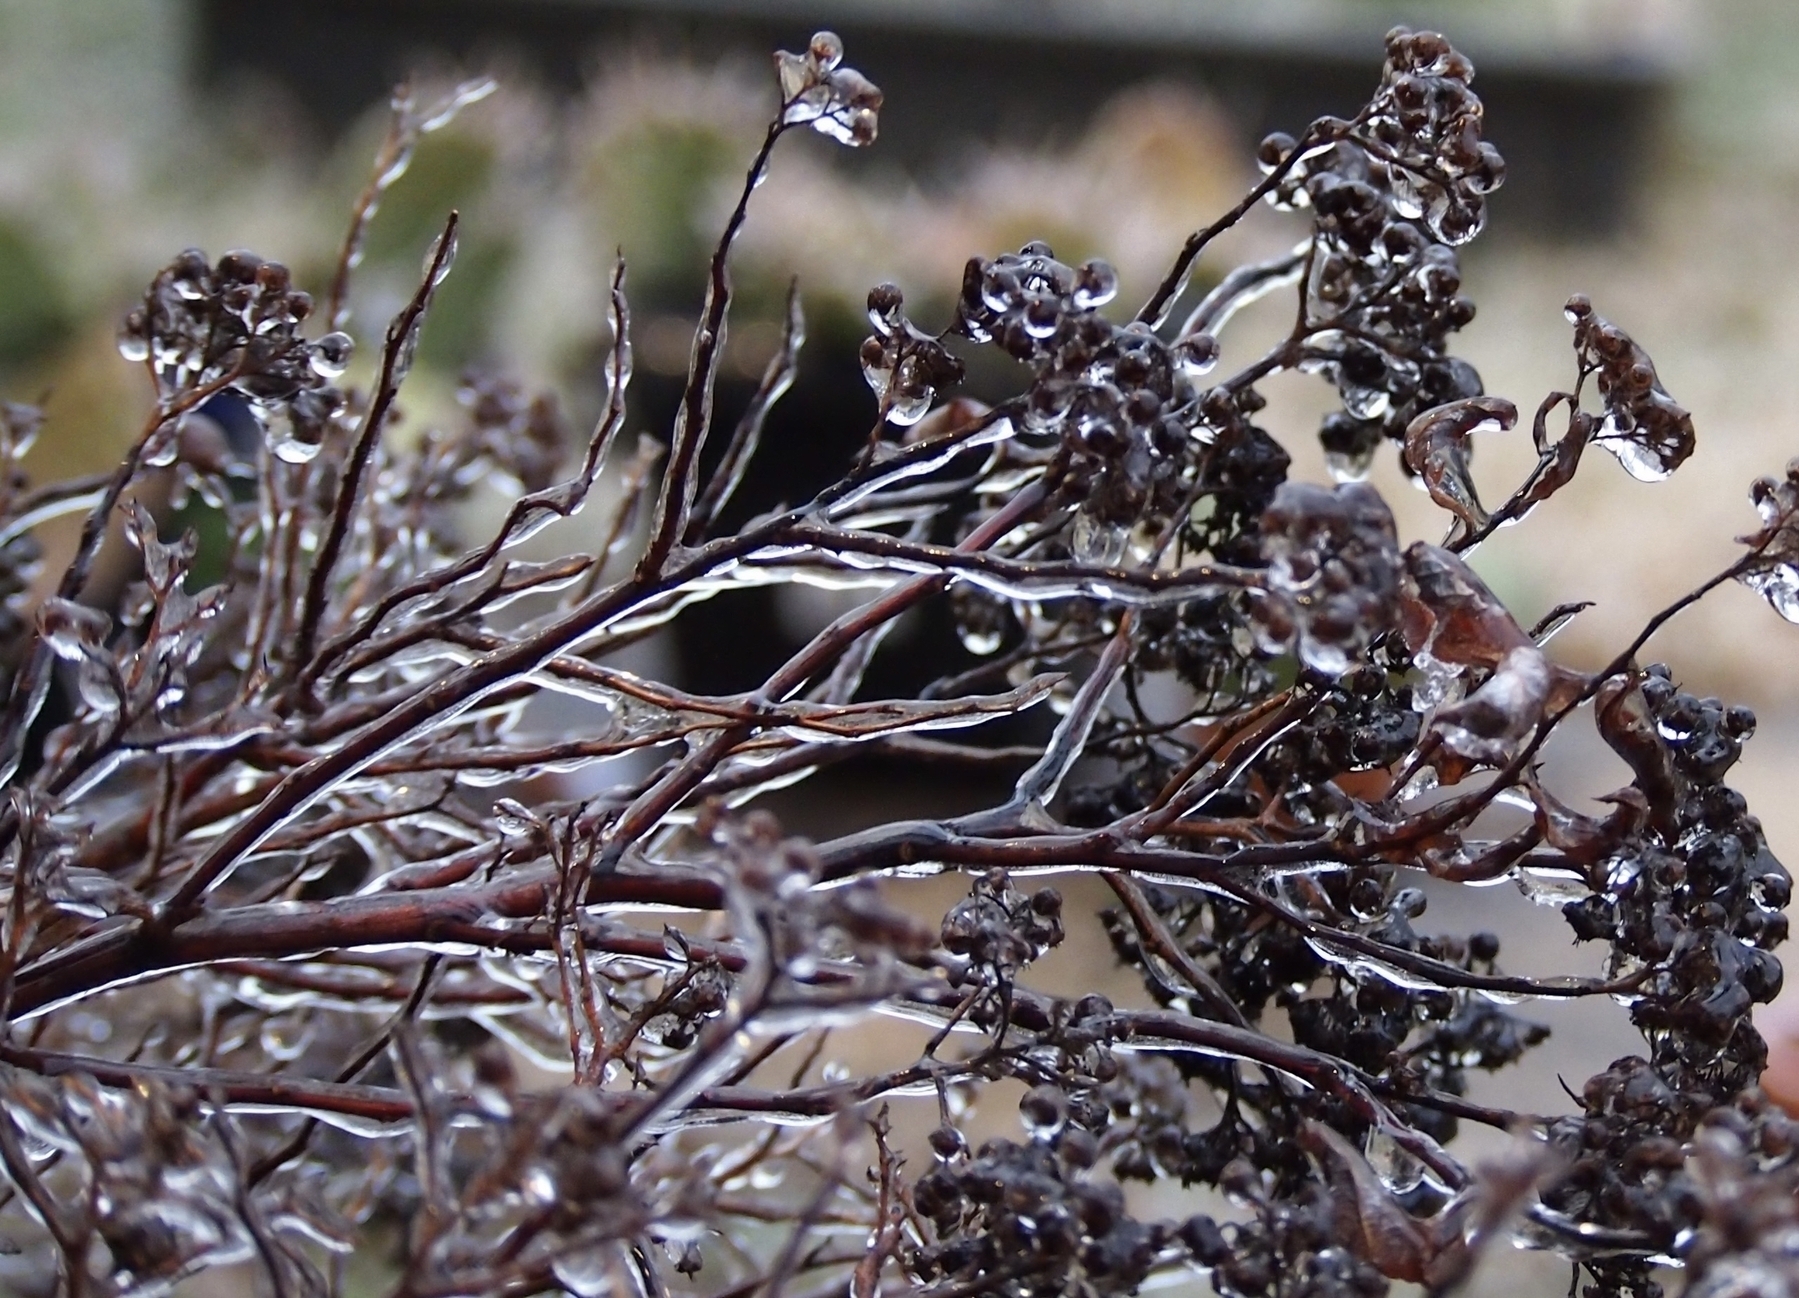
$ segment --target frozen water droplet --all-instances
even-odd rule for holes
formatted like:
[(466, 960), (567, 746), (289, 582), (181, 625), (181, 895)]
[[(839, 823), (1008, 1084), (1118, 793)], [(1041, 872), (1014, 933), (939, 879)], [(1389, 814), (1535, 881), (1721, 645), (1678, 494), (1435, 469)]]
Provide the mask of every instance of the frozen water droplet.
[(1358, 420), (1374, 420), (1384, 418), (1391, 408), (1391, 398), (1389, 393), (1382, 389), (1347, 386), (1340, 391), (1345, 411)]
[(511, 798), (501, 798), (494, 804), (493, 811), (496, 827), (504, 834), (519, 837), (529, 837), (538, 831), (539, 821), (526, 807)]
[(870, 337), (864, 341), (860, 353), (860, 364), (865, 381), (879, 402), (884, 402), (893, 383), (895, 371), (895, 360), (887, 344), (877, 337)]
[(1207, 374), (1215, 365), (1220, 353), (1219, 344), (1211, 333), (1202, 332), (1190, 335), (1180, 340), (1174, 350), (1175, 360), (1183, 375), (1191, 380)]
[(611, 1263), (612, 1250), (602, 1247), (592, 1247), (561, 1253), (552, 1263), (552, 1270), (559, 1284), (578, 1298), (602, 1298), (618, 1291), (614, 1286), (614, 1281), (622, 1281), (623, 1277), (615, 1276)]
[(1054, 336), (1060, 324), (1059, 304), (1052, 298), (1043, 296), (1032, 299), (1020, 318), (1026, 334), (1032, 338), (1041, 340)]
[(1021, 1100), (1019, 1107), (1021, 1124), (1030, 1139), (1046, 1142), (1053, 1139), (1062, 1129), (1066, 1123), (1067, 1097), (1054, 1085), (1044, 1084), (1032, 1088)]
[(181, 438), (180, 425), (192, 417), (184, 416), (182, 420), (165, 423), (145, 442), (140, 461), (147, 467), (158, 468), (168, 467), (178, 459)]
[(1434, 187), (1426, 203), (1425, 222), (1430, 231), (1440, 242), (1452, 246), (1462, 246), (1481, 234), (1485, 224), (1485, 206), (1472, 208), (1455, 204), (1446, 190)]
[(1424, 215), (1425, 205), (1417, 183), (1411, 173), (1395, 165), (1389, 169), (1390, 183), (1394, 209), (1397, 214), (1409, 220), (1415, 220)]
[(1334, 481), (1341, 483), (1365, 481), (1369, 473), (1378, 447), (1370, 446), (1350, 452), (1327, 450), (1325, 456), (1327, 470)]
[(1401, 1147), (1386, 1130), (1376, 1127), (1371, 1129), (1366, 1144), (1365, 1157), (1370, 1167), (1390, 1191), (1396, 1194), (1405, 1194), (1416, 1188), (1424, 1178), (1424, 1168), (1420, 1161)]
[(987, 656), (997, 652), (1002, 642), (1002, 636), (999, 631), (991, 628), (959, 624), (957, 630), (959, 639), (966, 650), (977, 656)]
[(149, 344), (147, 338), (135, 333), (120, 333), (117, 344), (120, 355), (128, 362), (135, 364), (143, 363), (149, 356)]
[(823, 70), (834, 70), (841, 62), (844, 53), (841, 38), (834, 32), (827, 30), (820, 30), (813, 35), (809, 44), (809, 54)]
[(1118, 283), (1116, 271), (1109, 263), (1097, 259), (1088, 262), (1081, 267), (1077, 275), (1073, 297), (1075, 307), (1084, 310), (1090, 310), (1106, 304), (1116, 296)]
[(994, 268), (982, 277), (981, 294), (983, 305), (996, 314), (1006, 314), (1015, 305), (1020, 286), (1016, 278), (1010, 271), (1003, 268)]
[(1666, 480), (1673, 473), (1673, 467), (1651, 447), (1613, 430), (1613, 420), (1608, 417), (1598, 439), (1613, 453), (1630, 476), (1639, 481), (1652, 483)]
[(348, 334), (339, 331), (326, 334), (313, 344), (309, 356), (309, 364), (314, 373), (327, 380), (334, 380), (342, 376), (346, 369), (353, 351), (353, 341)]
[(887, 421), (902, 428), (916, 424), (930, 410), (935, 394), (935, 390), (927, 386), (919, 389), (912, 389), (902, 386), (890, 392), (886, 412)]
[(1763, 597), (1779, 615), (1790, 622), (1799, 623), (1799, 567), (1784, 563), (1768, 569), (1747, 574), (1741, 580)]
[(1085, 511), (1076, 513), (1071, 530), (1070, 550), (1080, 563), (1103, 567), (1114, 567), (1123, 559), (1128, 539), (1126, 529), (1099, 519)]
[(1312, 669), (1326, 675), (1341, 676), (1349, 670), (1351, 659), (1343, 646), (1318, 639), (1303, 631), (1298, 640), (1299, 657)]
[(278, 459), (291, 464), (305, 464), (317, 457), (321, 448), (319, 443), (307, 440), (295, 435), (290, 425), (282, 425), (279, 430), (271, 429), (269, 444), (270, 450)]
[(67, 600), (53, 597), (45, 601), (39, 613), (39, 625), (46, 644), (59, 657), (67, 661), (81, 662), (100, 649), (111, 627), (111, 620), (105, 613)]

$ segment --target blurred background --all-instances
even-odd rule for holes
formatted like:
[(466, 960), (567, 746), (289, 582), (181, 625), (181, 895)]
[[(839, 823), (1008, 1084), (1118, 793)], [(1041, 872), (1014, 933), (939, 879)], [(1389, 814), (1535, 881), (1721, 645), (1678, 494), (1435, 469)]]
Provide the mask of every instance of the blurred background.
[[(1063, 260), (1109, 257), (1131, 304), (1149, 292), (1184, 237), (1241, 194), (1260, 135), (1357, 108), (1378, 80), (1382, 33), (1395, 22), (1439, 28), (1476, 61), (1492, 139), (1511, 166), (1484, 237), (1463, 255), (1467, 288), (1481, 309), (1456, 350), (1526, 410), (1574, 375), (1563, 301), (1578, 290), (1640, 340), (1699, 427), (1699, 452), (1670, 482), (1645, 487), (1596, 454), (1570, 489), (1481, 549), (1475, 564), (1526, 623), (1562, 600), (1597, 600), (1555, 643), (1563, 662), (1598, 667), (1656, 610), (1731, 560), (1734, 537), (1754, 526), (1748, 483), (1799, 453), (1799, 82), (1799, 6), (1775, 0), (1437, 0), (547, 0), (0, 0), (0, 397), (44, 402), (51, 417), (33, 466), (40, 480), (110, 465), (143, 416), (142, 375), (116, 355), (116, 322), (156, 269), (183, 247), (254, 249), (321, 290), (383, 127), (388, 90), (407, 76), (427, 95), (477, 71), (497, 75), (501, 89), (426, 141), (376, 219), (352, 303), (364, 355), (416, 280), (420, 256), (451, 206), (463, 212), (463, 250), (428, 327), (398, 435), (449, 415), (464, 371), (502, 372), (556, 392), (580, 425), (598, 409), (605, 277), (616, 248), (628, 256), (640, 374), (633, 427), (666, 430), (709, 249), (775, 100), (767, 53), (829, 25), (887, 97), (875, 148), (851, 152), (809, 135), (784, 149), (754, 205), (737, 272), (742, 314), (733, 326), (723, 403), (728, 421), (775, 344), (785, 286), (799, 276), (813, 338), (798, 387), (773, 425), (746, 510), (822, 485), (864, 437), (875, 408), (854, 363), (867, 287), (893, 279), (921, 323), (945, 321), (965, 260), (1045, 238)], [(1782, 858), (1799, 864), (1799, 631), (1734, 587), (1683, 616), (1650, 646), (1688, 688), (1755, 706), (1763, 723), (1736, 776)], [(689, 685), (748, 685), (830, 611), (795, 600), (719, 601), (661, 654)], [(1503, 1083), (1506, 1104), (1559, 1110), (1558, 1072), (1573, 1084), (1639, 1044), (1615, 1005), (1541, 1010), (1558, 1037), (1529, 1075)], [(1597, 954), (1568, 949), (1560, 921), (1501, 888), (1442, 895), (1425, 923), (1508, 933), (1511, 968), (1588, 971)], [(1267, 424), (1295, 456), (1295, 476), (1326, 478), (1313, 433), (1331, 395), (1326, 385), (1299, 376), (1272, 384)], [(884, 791), (854, 790), (784, 808), (793, 829), (823, 835), (862, 821)], [(1296, 240), (1293, 218), (1261, 211), (1202, 268), (1205, 277)], [(1374, 470), (1408, 538), (1440, 539), (1444, 517), (1404, 483), (1389, 451)], [(1555, 756), (1563, 778), (1590, 795), (1626, 782), (1625, 768), (1596, 745), (1573, 740)], [(1534, 460), (1522, 433), (1481, 446), (1478, 470), (1488, 500), (1500, 500)], [(1285, 299), (1242, 321), (1243, 352), (1285, 327)], [(1049, 974), (1082, 991), (1101, 979), (1090, 945)], [(1015, 390), (1016, 374), (975, 370), (973, 388), (989, 398)], [(948, 626), (924, 626), (898, 652), (928, 657)], [(1778, 1006), (1765, 1022), (1778, 1051), (1788, 1036)]]

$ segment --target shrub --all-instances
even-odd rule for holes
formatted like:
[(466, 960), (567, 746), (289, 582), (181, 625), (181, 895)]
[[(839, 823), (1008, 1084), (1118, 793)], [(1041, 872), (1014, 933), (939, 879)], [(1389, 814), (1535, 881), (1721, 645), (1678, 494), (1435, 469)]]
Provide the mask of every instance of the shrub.
[[(549, 401), (493, 380), (468, 386), (462, 425), (407, 442), (384, 434), (458, 231), (452, 214), (364, 389), (346, 389), (345, 290), (371, 215), (419, 140), (484, 86), (424, 106), (403, 95), (321, 310), (275, 261), (184, 252), (156, 276), (120, 338), (154, 389), (143, 432), (111, 475), (32, 489), (18, 468), (41, 417), (15, 405), (0, 420), (6, 651), (0, 1156), (8, 1237), (71, 1294), (152, 1293), (203, 1267), (245, 1261), (276, 1295), (338, 1292), (357, 1248), (389, 1248), (395, 1294), (1117, 1294), (1191, 1267), (1225, 1295), (1382, 1294), (1393, 1279), (1452, 1289), (1493, 1241), (1513, 1237), (1569, 1257), (1593, 1294), (1656, 1294), (1651, 1265), (1683, 1261), (1691, 1294), (1783, 1292), (1797, 1281), (1794, 1128), (1754, 1087), (1766, 1054), (1749, 1012), (1778, 991), (1789, 881), (1726, 775), (1755, 726), (1748, 710), (1690, 696), (1637, 654), (1661, 623), (1717, 585), (1740, 579), (1799, 621), (1799, 467), (1753, 488), (1762, 523), (1735, 563), (1655, 618), (1598, 673), (1570, 670), (1541, 647), (1573, 607), (1524, 629), (1466, 562), (1476, 544), (1551, 499), (1594, 445), (1652, 481), (1693, 452), (1694, 428), (1642, 349), (1580, 296), (1570, 300), (1575, 376), (1530, 418), (1537, 467), (1494, 508), (1470, 476), (1472, 446), (1519, 420), (1448, 347), (1473, 314), (1456, 265), (1503, 176), (1465, 60), (1438, 35), (1398, 30), (1367, 105), (1261, 144), (1262, 181), (1184, 247), (1154, 295), (1126, 322), (1105, 315), (1117, 278), (1105, 263), (1063, 264), (1042, 244), (971, 263), (949, 328), (921, 329), (890, 284), (872, 290), (862, 364), (880, 411), (860, 456), (814, 498), (721, 527), (802, 346), (797, 291), (781, 348), (735, 428), (714, 429), (713, 392), (731, 304), (730, 252), (773, 148), (807, 126), (852, 147), (874, 141), (881, 98), (827, 32), (777, 62), (781, 103), (712, 259), (684, 397), (666, 442), (621, 448), (632, 359), (623, 263), (613, 275), (605, 415), (583, 444)], [(613, 656), (722, 591), (793, 582), (870, 591), (751, 691), (708, 697), (620, 668)], [(819, 844), (788, 839), (755, 799), (829, 766), (866, 759), (1016, 775), (1012, 795), (972, 815), (887, 821)], [(1565, 1116), (1519, 1115), (1467, 1099), (1468, 1071), (1505, 1068), (1546, 1034), (1505, 1007), (1522, 998), (1592, 996), (1623, 1001), (1646, 1046), (1588, 1081)], [(1514, 877), (1610, 954), (1595, 980), (1502, 972), (1494, 936), (1423, 936), (1418, 875), (1464, 885)], [(1034, 875), (1097, 870), (1118, 900), (1096, 920), (1147, 994), (1136, 1008), (1033, 992), (1028, 970), (1078, 922)], [(1319, 431), (1339, 483), (1290, 483), (1285, 451), (1256, 421), (1264, 381), (1289, 369), (1322, 375), (1342, 399)], [(969, 657), (905, 697), (867, 697), (866, 670), (902, 614), (947, 599)], [(1578, 711), (1633, 773), (1595, 816), (1545, 787), (1535, 759)], [(1171, 325), (1200, 255), (1262, 200), (1303, 215), (1294, 252), (1230, 271)], [(816, 1071), (830, 1028), (878, 1014), (922, 1022), (915, 1062), (888, 1072)], [(1388, 443), (1452, 520), (1445, 543), (1405, 545), (1363, 471)], [(1219, 378), (1217, 336), (1242, 305), (1280, 290), (1294, 296), (1293, 328), (1253, 364)], [(1121, 1181), (1215, 1186), (1230, 1208), (1177, 1221), (1136, 1219)], [(515, 547), (582, 508), (613, 510), (592, 553), (526, 562)], [(973, 347), (1017, 361), (1023, 390), (995, 406), (953, 394)], [(63, 512), (84, 517), (75, 557), (35, 603), (36, 526)], [(967, 1103), (1021, 1084), (1018, 1139), (968, 1140)], [(486, 542), (464, 540), (458, 504), (482, 481), (508, 484), (511, 507)], [(938, 924), (919, 920), (905, 880), (954, 871), (969, 888)], [(116, 599), (91, 579), (116, 514), (140, 574)], [(1512, 1132), (1505, 1156), (1471, 1169), (1449, 1147), (1467, 1121)], [(907, 1095), (938, 1111), (927, 1149), (901, 1146), (887, 1106)], [(225, 538), (208, 550), (151, 508), (152, 486)], [(1188, 702), (1170, 718), (1144, 704), (1146, 681), (1178, 682)], [(540, 695), (584, 701), (546, 725)]]

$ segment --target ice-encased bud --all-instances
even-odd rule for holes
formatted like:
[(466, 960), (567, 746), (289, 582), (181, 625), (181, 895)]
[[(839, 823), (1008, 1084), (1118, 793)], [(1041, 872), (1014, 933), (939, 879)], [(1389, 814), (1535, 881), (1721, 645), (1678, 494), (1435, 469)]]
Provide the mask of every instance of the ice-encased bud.
[(53, 597), (45, 601), (39, 613), (39, 628), (45, 643), (58, 657), (70, 662), (78, 662), (102, 647), (111, 630), (111, 619), (105, 612), (65, 599)]
[(121, 357), (131, 364), (141, 364), (150, 357), (150, 342), (147, 332), (147, 324), (141, 309), (134, 309), (127, 317), (117, 336), (117, 345)]
[(880, 89), (854, 69), (842, 66), (843, 44), (834, 33), (822, 31), (814, 35), (805, 55), (780, 50), (774, 55), (783, 103), (781, 121), (787, 125), (807, 125), (849, 147), (862, 147), (874, 142), (878, 127), (878, 113), (884, 99)]
[(1691, 414), (1663, 389), (1650, 356), (1623, 330), (1595, 312), (1585, 295), (1574, 295), (1566, 305), (1565, 314), (1574, 327), (1574, 346), (1582, 369), (1593, 372), (1605, 413), (1593, 440), (1617, 457), (1627, 472), (1640, 481), (1663, 481), (1693, 453), (1696, 440)]
[(1266, 585), (1253, 610), (1255, 630), (1264, 648), (1275, 652), (1292, 644), (1305, 664), (1325, 674), (1340, 675), (1349, 669), (1374, 638), (1397, 625), (1400, 561), (1394, 520), (1377, 491), (1359, 482), (1328, 488), (1290, 481), (1278, 489), (1261, 522), (1263, 556), (1268, 562)]
[(1739, 539), (1757, 550), (1757, 560), (1739, 579), (1759, 594), (1785, 619), (1799, 624), (1799, 457), (1787, 465), (1784, 478), (1764, 477), (1752, 484), (1750, 496), (1763, 525), (1757, 532)]
[(858, 353), (863, 375), (880, 406), (884, 419), (899, 427), (914, 425), (929, 412), (940, 387), (961, 381), (963, 364), (932, 336), (915, 327), (905, 316), (903, 294), (897, 286), (885, 282), (870, 291), (867, 302), (868, 317), (876, 333), (865, 339)]

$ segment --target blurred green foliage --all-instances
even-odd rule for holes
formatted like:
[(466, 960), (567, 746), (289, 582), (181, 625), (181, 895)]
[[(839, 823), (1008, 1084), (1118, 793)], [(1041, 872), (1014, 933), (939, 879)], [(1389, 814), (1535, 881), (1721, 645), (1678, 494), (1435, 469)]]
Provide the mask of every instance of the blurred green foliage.
[(741, 142), (727, 133), (692, 122), (649, 120), (610, 140), (595, 154), (590, 178), (608, 227), (617, 232), (630, 253), (632, 278), (639, 290), (658, 300), (677, 302), (697, 298), (703, 290), (714, 231), (700, 229), (720, 182), (744, 161)]
[(482, 210), (497, 169), (493, 144), (478, 135), (450, 130), (423, 138), (405, 174), (386, 194), (365, 242), (365, 264), (375, 273), (387, 272), (402, 280), (416, 274), (417, 264), (440, 232), (451, 209), (464, 215), (454, 270), (438, 294), (420, 342), (420, 361), (453, 372), (480, 360), (492, 341), (493, 305), (513, 265), (517, 249), (504, 224)]
[(454, 208), (466, 210), (479, 199), (493, 175), (495, 160), (490, 144), (472, 135), (451, 130), (426, 136), (419, 144), (406, 172), (385, 195), (365, 242), (365, 254), (370, 263), (416, 262), (442, 228), (448, 211)]
[(0, 217), (0, 365), (18, 364), (39, 358), (64, 342), (74, 326), (74, 313), (65, 291), (54, 272), (51, 256), (25, 226), (8, 217)]

